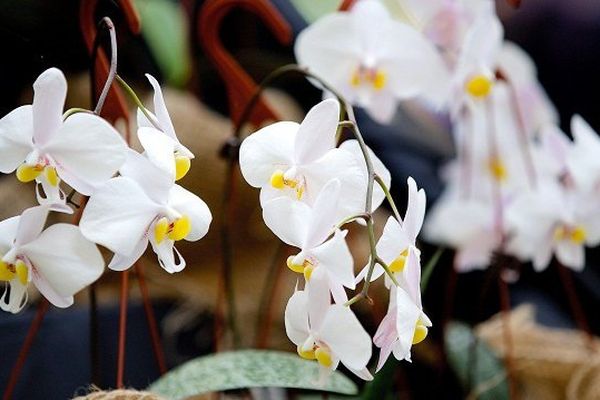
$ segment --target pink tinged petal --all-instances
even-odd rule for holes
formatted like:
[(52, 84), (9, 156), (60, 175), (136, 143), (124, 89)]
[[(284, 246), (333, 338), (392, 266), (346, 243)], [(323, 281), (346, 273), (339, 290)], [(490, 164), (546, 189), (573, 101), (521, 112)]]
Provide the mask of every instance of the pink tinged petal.
[(154, 128), (146, 128), (142, 127), (138, 129), (137, 134), (141, 144), (145, 151), (145, 154), (151, 162), (174, 178), (175, 176), (175, 159), (174, 154), (176, 143), (172, 138)]
[(148, 197), (157, 203), (162, 204), (167, 203), (170, 192), (174, 184), (174, 178), (167, 173), (159, 168), (145, 157), (141, 154), (131, 149), (127, 149), (126, 156), (126, 161), (119, 170), (120, 174), (133, 180), (141, 187)]
[(310, 248), (320, 245), (330, 235), (338, 221), (336, 214), (336, 210), (338, 206), (341, 183), (338, 179), (333, 179), (324, 186), (319, 193), (313, 205), (312, 209), (311, 218), (307, 221), (308, 227), (303, 245), (304, 250)]
[(308, 298), (306, 292), (302, 291), (296, 291), (288, 301), (285, 311), (285, 327), (288, 338), (297, 346), (303, 345), (309, 336), (308, 313)]
[(421, 278), (421, 273), (420, 252), (415, 246), (410, 246), (405, 268), (402, 273), (406, 285), (406, 289), (412, 299), (419, 308), (422, 308), (421, 299), (421, 290), (420, 286)]
[(327, 273), (333, 282), (351, 289), (355, 288), (354, 266), (353, 257), (349, 249), (345, 239), (347, 232), (337, 231), (333, 237), (319, 246), (310, 251), (311, 255), (315, 257), (318, 263), (317, 268), (323, 268)]
[(204, 201), (194, 194), (175, 183), (170, 191), (168, 203), (170, 207), (176, 210), (183, 215), (188, 216), (191, 222), (191, 230), (184, 240), (193, 241), (197, 241), (206, 235), (212, 220), (212, 215), (207, 205)]
[(395, 292), (397, 304), (396, 328), (398, 336), (398, 341), (393, 350), (394, 356), (399, 360), (410, 360), (410, 351), (417, 322), (421, 314), (420, 310), (412, 300), (407, 292), (401, 288), (396, 288)]
[[(373, 343), (378, 347), (383, 348), (384, 346), (391, 345), (398, 337), (396, 329), (396, 322), (397, 312), (396, 307), (390, 307), (381, 322), (373, 338)], [(396, 294), (392, 293), (390, 299), (394, 298)]]
[[(51, 226), (39, 235), (37, 239), (21, 247), (21, 251), (32, 264), (34, 273), (33, 278), (34, 283), (45, 296), (50, 294), (49, 300), (59, 307), (68, 306), (72, 299), (73, 295), (98, 279), (104, 271), (104, 261), (96, 245), (85, 238), (78, 227), (74, 225), (60, 223)], [(66, 301), (55, 302), (54, 294)]]
[(330, 306), (324, 319), (320, 331), (320, 339), (328, 345), (334, 355), (346, 366), (355, 370), (363, 370), (371, 358), (372, 350), (371, 338), (361, 325), (357, 318), (349, 308), (342, 305), (335, 304)]
[(10, 250), (13, 246), (19, 227), (20, 216), (16, 216), (4, 220), (0, 222), (0, 254), (4, 254)]
[[(19, 281), (17, 277), (9, 282), (5, 288), (4, 292), (0, 298), (0, 309), (15, 314), (21, 311), (25, 306), (27, 302), (27, 285), (22, 285)], [(8, 286), (10, 286), (10, 295), (8, 292)]]
[(151, 223), (163, 207), (150, 199), (139, 184), (127, 177), (118, 177), (110, 180), (98, 189), (95, 194), (91, 196), (83, 213), (80, 225), (83, 235), (92, 241), (101, 245), (118, 254), (131, 254), (146, 233)]
[(413, 178), (409, 177), (407, 181), (409, 196), (407, 209), (402, 227), (406, 233), (408, 238), (414, 243), (422, 227), (424, 219), (426, 206), (426, 196), (423, 189), (417, 190), (417, 185)]
[(304, 203), (285, 197), (281, 197), (268, 201), (263, 206), (263, 218), (265, 223), (278, 238), (289, 245), (301, 248), (307, 235), (308, 221), (310, 221), (312, 211), (309, 206)]
[(148, 240), (145, 235), (138, 243), (134, 249), (130, 254), (124, 255), (115, 253), (108, 266), (109, 269), (116, 271), (123, 271), (129, 269), (144, 253), (148, 245)]
[(97, 116), (83, 113), (78, 113), (69, 117), (57, 133), (45, 144), (44, 151), (51, 155), (55, 162), (58, 174), (65, 182), (84, 195), (90, 195), (96, 187), (110, 179), (125, 162), (127, 146), (119, 134), (108, 122)]
[(394, 346), (395, 345), (395, 341), (390, 342), (392, 343), (385, 343), (382, 347), (381, 345), (380, 353), (376, 369), (376, 372), (380, 372), (379, 371), (385, 364), (387, 360), (391, 354)]
[(174, 246), (174, 241), (167, 239), (164, 240), (159, 244), (154, 241), (153, 237), (151, 237), (150, 242), (154, 251), (157, 255), (160, 266), (171, 274), (182, 271), (185, 267), (186, 263), (179, 251)]
[[(367, 167), (361, 150), (357, 140), (353, 139), (344, 141), (339, 148), (350, 152), (362, 171), (363, 179), (364, 197), (366, 197)], [(391, 175), (389, 171), (381, 161), (369, 147), (368, 149), (368, 153), (374, 168), (375, 173), (380, 177), (381, 177), (388, 189), (391, 189)], [(373, 194), (373, 211), (377, 209), (385, 199), (385, 194), (379, 185), (375, 182)]]
[(33, 283), (41, 294), (51, 303), (55, 306), (59, 308), (67, 308), (71, 306), (74, 302), (74, 296), (63, 296), (58, 293), (51, 285), (48, 281), (35, 270), (31, 274)]
[(177, 137), (170, 117), (166, 106), (160, 85), (156, 79), (152, 76), (150, 74), (146, 74), (146, 76), (152, 86), (154, 90), (154, 95), (153, 99), (154, 103), (154, 112), (157, 117), (159, 123), (162, 130), (173, 139), (177, 141)]
[(26, 105), (17, 108), (9, 113), (0, 120), (0, 172), (5, 173), (11, 173), (24, 161), (28, 154), (32, 151), (33, 145), (32, 139), (33, 135), (33, 123), (32, 106)]
[(42, 231), (45, 225), (49, 211), (49, 206), (40, 205), (40, 206), (33, 207), (28, 209), (23, 212), (19, 221), (19, 225), (15, 239), (15, 246), (20, 247), (32, 241), (38, 237)]
[(259, 130), (245, 139), (242, 143), (240, 149), (240, 164), (241, 172), (245, 180), (253, 187), (261, 187), (270, 185), (270, 179), (275, 171), (280, 170), (284, 172), (293, 165), (294, 143), (299, 126), (296, 122), (283, 121), (272, 124)]
[(63, 124), (62, 115), (67, 92), (67, 82), (62, 72), (56, 68), (50, 68), (42, 73), (33, 84), (34, 94), (32, 107), (33, 117), (33, 135), (36, 146), (45, 146), (57, 133), (59, 129)]
[(555, 246), (555, 251), (557, 259), (564, 265), (576, 271), (582, 271), (585, 265), (585, 251), (583, 245), (576, 244), (566, 241), (559, 241)]
[(340, 114), (340, 106), (338, 101), (334, 99), (326, 99), (317, 104), (309, 111), (299, 127), (295, 140), (294, 160), (297, 165), (309, 164), (326, 154), (326, 152), (335, 147), (335, 140)]

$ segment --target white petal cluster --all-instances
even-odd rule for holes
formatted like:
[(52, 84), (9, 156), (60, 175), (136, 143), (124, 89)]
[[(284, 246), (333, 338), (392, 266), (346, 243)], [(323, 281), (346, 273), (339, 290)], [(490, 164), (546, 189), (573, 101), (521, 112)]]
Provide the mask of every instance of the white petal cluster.
[[(353, 290), (367, 272), (368, 266), (357, 278), (354, 273), (354, 260), (346, 241), (347, 231), (342, 228), (348, 222), (363, 219), (378, 208), (386, 196), (384, 190), (377, 185), (372, 194), (372, 210), (366, 209), (369, 175), (363, 150), (356, 140), (348, 140), (337, 146), (336, 140), (341, 109), (337, 100), (327, 99), (312, 108), (301, 123), (279, 122), (260, 129), (242, 142), (240, 153), (240, 165), (243, 176), (250, 185), (259, 188), (264, 221), (277, 237), (298, 251), (287, 259), (287, 266), (304, 277), (303, 289), (296, 291), (289, 301), (285, 313), (286, 331), (302, 357), (317, 360), (325, 374), (340, 363), (363, 379), (373, 379), (366, 366), (371, 358), (372, 340), (347, 304), (348, 300), (347, 290)], [(424, 339), (431, 323), (422, 310), (420, 288), (420, 252), (416, 246), (416, 239), (422, 225), (425, 212), (425, 195), (411, 178), (409, 184), (409, 203), (404, 223), (391, 217), (377, 246), (378, 255), (393, 270), (398, 286), (386, 277), (386, 282), (390, 288), (390, 311), (374, 340), (376, 345), (382, 348), (382, 358), (387, 358), (392, 350), (398, 359), (409, 359), (412, 344)], [(380, 177), (387, 189), (390, 185), (390, 173), (371, 150), (365, 147), (376, 175)], [(379, 266), (373, 270), (372, 281), (384, 274)]]
[[(73, 302), (73, 295), (98, 279), (104, 271), (104, 260), (95, 243), (103, 245), (115, 253), (109, 267), (116, 270), (128, 269), (143, 253), (150, 241), (161, 266), (169, 272), (177, 272), (185, 267), (185, 262), (173, 245), (176, 240), (198, 240), (206, 234), (212, 218), (209, 209), (201, 199), (173, 182), (188, 172), (193, 154), (178, 141), (158, 84), (152, 76), (147, 76), (155, 90), (154, 105), (156, 116), (145, 110), (150, 119), (140, 118), (139, 137), (146, 151), (144, 156), (130, 149), (117, 131), (105, 120), (89, 111), (79, 109), (63, 113), (67, 90), (67, 82), (62, 72), (54, 67), (42, 73), (34, 83), (33, 104), (19, 107), (0, 119), (0, 172), (15, 173), (20, 182), (36, 182), (35, 192), (40, 205), (26, 210), (20, 215), (0, 222), (0, 282), (4, 284), (0, 299), (0, 309), (15, 313), (25, 306), (30, 282), (56, 307), (69, 307)], [(62, 223), (51, 225), (45, 229), (48, 213), (54, 211), (70, 214), (74, 212), (67, 203), (63, 182), (77, 192), (90, 198), (84, 208), (79, 226)]]

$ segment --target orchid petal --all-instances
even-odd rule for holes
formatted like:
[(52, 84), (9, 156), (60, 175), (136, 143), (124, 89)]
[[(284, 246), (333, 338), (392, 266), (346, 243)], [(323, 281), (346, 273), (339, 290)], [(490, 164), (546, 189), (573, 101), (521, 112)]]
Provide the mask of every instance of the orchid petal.
[(174, 154), (176, 142), (164, 133), (154, 128), (140, 127), (137, 132), (138, 137), (148, 159), (158, 167), (166, 172), (173, 177), (175, 176), (175, 161)]
[(80, 225), (83, 235), (90, 240), (103, 246), (118, 254), (131, 254), (146, 233), (151, 223), (158, 214), (162, 207), (147, 196), (141, 186), (131, 179), (126, 177), (118, 177), (110, 180), (98, 189), (94, 195), (90, 198), (83, 213)]
[(294, 142), (299, 128), (299, 124), (287, 121), (283, 121), (264, 127), (248, 137), (242, 143), (240, 149), (240, 164), (241, 172), (245, 180), (253, 187), (261, 187), (269, 184), (272, 174), (278, 170), (282, 170), (283, 172), (293, 164)]
[(144, 253), (147, 248), (148, 244), (148, 240), (145, 235), (138, 243), (134, 249), (130, 254), (126, 255), (115, 253), (108, 266), (109, 269), (116, 271), (123, 271), (128, 269), (135, 264), (135, 263)]
[(20, 216), (16, 216), (4, 220), (0, 222), (0, 253), (2, 256), (12, 248), (19, 229)]
[(303, 244), (303, 248), (310, 248), (321, 244), (331, 233), (338, 221), (337, 219), (336, 210), (338, 207), (339, 195), (341, 187), (341, 182), (337, 179), (333, 179), (324, 186), (319, 193), (313, 205), (311, 218), (308, 222), (308, 227)]
[(406, 231), (401, 227), (399, 223), (394, 217), (390, 216), (384, 226), (383, 232), (377, 243), (376, 248), (378, 254), (386, 264), (392, 263), (396, 258), (400, 256), (403, 251), (408, 248), (410, 244), (410, 240), (407, 236)]
[(191, 230), (184, 240), (197, 241), (207, 234), (212, 219), (212, 215), (206, 203), (196, 195), (189, 191), (178, 185), (173, 185), (170, 192), (168, 204), (180, 213), (189, 217), (191, 222)]
[(335, 147), (335, 140), (340, 114), (340, 106), (338, 101), (334, 99), (326, 99), (311, 108), (302, 122), (299, 127), (295, 138), (294, 149), (294, 158), (296, 165), (308, 164), (323, 156), (329, 150)]
[(308, 298), (306, 292), (302, 291), (296, 291), (288, 301), (285, 311), (285, 327), (287, 336), (292, 342), (298, 346), (302, 345), (309, 336), (308, 305)]
[(324, 319), (331, 302), (330, 289), (331, 283), (326, 270), (322, 268), (317, 267), (312, 274), (310, 280), (307, 281), (305, 288), (305, 292), (307, 293), (308, 301), (307, 305), (308, 309), (309, 321), (310, 326), (313, 331), (320, 331)]
[(32, 108), (33, 120), (33, 136), (37, 146), (43, 146), (51, 140), (63, 124), (62, 115), (67, 92), (67, 83), (63, 73), (58, 68), (50, 68), (43, 72), (36, 80), (33, 85), (34, 93)]
[(186, 267), (186, 263), (178, 250), (174, 246), (174, 241), (166, 239), (158, 244), (151, 237), (150, 242), (154, 252), (157, 254), (159, 263), (163, 269), (172, 274), (181, 271)]
[(399, 360), (410, 360), (410, 351), (417, 322), (421, 314), (421, 310), (417, 306), (412, 300), (407, 292), (400, 288), (395, 288), (395, 293), (391, 294), (396, 296), (397, 308), (396, 328), (398, 336), (398, 341), (393, 350), (394, 356)]
[(59, 297), (68, 298), (96, 280), (102, 275), (104, 268), (104, 261), (96, 245), (85, 238), (78, 227), (74, 225), (59, 223), (51, 226), (40, 234), (38, 238), (22, 246), (21, 251), (33, 265), (33, 269)]
[(356, 288), (354, 273), (354, 261), (345, 239), (347, 231), (337, 231), (333, 237), (319, 246), (311, 250), (311, 254), (318, 260), (318, 268), (324, 268), (330, 276), (333, 281), (350, 289)]
[(263, 218), (265, 223), (278, 238), (289, 245), (301, 248), (304, 243), (307, 236), (308, 228), (308, 224), (311, 218), (312, 212), (309, 206), (304, 203), (296, 201), (286, 197), (280, 197), (269, 201), (263, 205)]
[(153, 99), (154, 105), (154, 112), (156, 115), (159, 123), (162, 130), (173, 139), (177, 142), (177, 137), (170, 117), (166, 106), (160, 85), (156, 79), (150, 74), (146, 74), (146, 76), (152, 86), (154, 90), (154, 95)]
[(402, 226), (409, 239), (414, 243), (422, 227), (424, 219), (426, 206), (426, 196), (423, 189), (417, 190), (417, 185), (413, 178), (410, 177), (407, 179), (409, 196), (407, 208), (404, 221)]
[(106, 121), (99, 117), (83, 113), (78, 113), (69, 117), (57, 133), (46, 143), (44, 150), (50, 154), (55, 161), (58, 174), (65, 182), (84, 195), (90, 195), (96, 187), (110, 179), (125, 162), (127, 145), (116, 130)]
[(341, 305), (335, 304), (330, 306), (324, 319), (320, 331), (320, 339), (327, 344), (344, 365), (355, 370), (361, 370), (365, 368), (372, 354), (371, 338), (361, 325), (352, 311), (348, 307)]
[(576, 271), (580, 271), (584, 269), (585, 263), (585, 254), (583, 245), (576, 244), (565, 241), (561, 241), (556, 244), (555, 250), (557, 259), (564, 265), (567, 266)]
[(122, 176), (130, 178), (140, 185), (148, 197), (158, 204), (165, 204), (168, 200), (170, 191), (174, 184), (173, 177), (151, 162), (141, 154), (131, 149), (127, 149), (126, 156), (126, 161), (119, 171)]
[(22, 213), (19, 222), (19, 226), (15, 238), (15, 246), (19, 247), (32, 241), (38, 237), (42, 231), (45, 225), (49, 211), (49, 206), (40, 205), (35, 207), (29, 208)]
[(32, 107), (28, 105), (17, 108), (9, 113), (0, 120), (0, 172), (5, 173), (10, 173), (16, 169), (25, 159), (31, 151), (33, 147), (32, 136), (33, 138), (33, 124)]

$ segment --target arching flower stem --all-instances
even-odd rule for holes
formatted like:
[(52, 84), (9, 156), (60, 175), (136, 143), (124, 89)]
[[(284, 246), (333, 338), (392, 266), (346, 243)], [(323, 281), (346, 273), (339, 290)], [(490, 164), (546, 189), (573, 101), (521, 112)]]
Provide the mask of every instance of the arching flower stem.
[(116, 80), (121, 86), (136, 105), (140, 109), (144, 115), (152, 124), (156, 128), (160, 130), (161, 129), (155, 117), (148, 111), (135, 92), (131, 86), (125, 82), (121, 76), (116, 75)]

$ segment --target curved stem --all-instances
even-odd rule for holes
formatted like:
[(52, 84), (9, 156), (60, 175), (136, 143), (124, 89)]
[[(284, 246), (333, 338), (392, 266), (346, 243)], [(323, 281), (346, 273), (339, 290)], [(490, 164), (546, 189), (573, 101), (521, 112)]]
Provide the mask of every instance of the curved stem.
[(156, 119), (147, 109), (141, 101), (135, 92), (123, 79), (120, 75), (116, 75), (116, 80), (122, 87), (128, 95), (142, 112), (146, 118), (150, 121), (155, 128), (162, 130), (159, 125), (158, 121)]
[(95, 114), (95, 113), (89, 110), (82, 108), (69, 108), (63, 115), (63, 121), (65, 120), (72, 115), (77, 114), (75, 113), (80, 113)]
[[(99, 28), (103, 26), (107, 28), (110, 38), (111, 54), (110, 67), (107, 79), (94, 109), (94, 113), (98, 115), (100, 114), (109, 91), (117, 72), (117, 44), (115, 28), (112, 20), (108, 17), (104, 17), (99, 24)], [(94, 41), (94, 47), (93, 54), (96, 55), (100, 40), (99, 42), (100, 35), (97, 35)]]
[(395, 203), (388, 188), (383, 180), (380, 176), (376, 174), (375, 176), (375, 180), (381, 188), (382, 189), (391, 208), (395, 216), (399, 223), (402, 223), (402, 218), (401, 218)]

